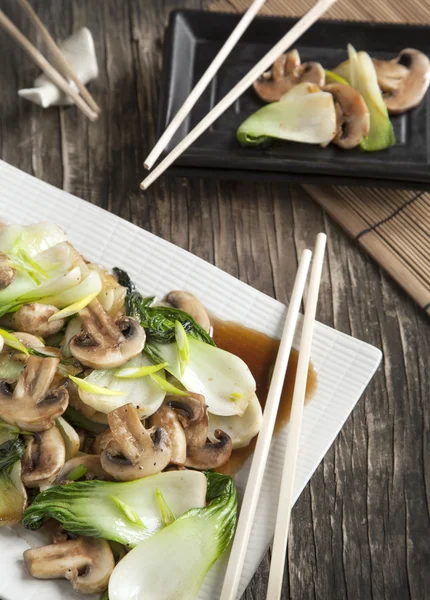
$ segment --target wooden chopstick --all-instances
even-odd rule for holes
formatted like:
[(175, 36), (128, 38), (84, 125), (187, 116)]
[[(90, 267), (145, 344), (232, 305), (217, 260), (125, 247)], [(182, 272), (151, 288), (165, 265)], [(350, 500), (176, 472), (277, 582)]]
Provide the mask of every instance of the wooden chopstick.
[(89, 107), (83, 99), (69, 84), (61, 75), (45, 58), (40, 52), (21, 32), (0, 9), (0, 25), (27, 53), (36, 63), (52, 82), (60, 88), (63, 92), (71, 97), (79, 109), (92, 121), (98, 119), (98, 114)]
[(28, 1), (29, 0), (17, 0), (21, 6), (27, 13), (30, 19), (40, 32), (55, 60), (57, 67), (63, 76), (73, 81), (77, 87), (81, 95), (90, 107), (90, 108), (99, 114), (101, 110), (90, 93), (85, 86), (77, 76), (67, 61), (57, 44)]
[(217, 118), (227, 110), (239, 97), (245, 91), (266, 71), (270, 68), (277, 58), (285, 52), (331, 6), (337, 0), (319, 0), (288, 32), (240, 81), (197, 125), (164, 159), (146, 178), (141, 184), (141, 189), (146, 190), (195, 140), (215, 122)]
[[(149, 170), (154, 164), (168, 144), (182, 123), (188, 115), (202, 94), (216, 74), (237, 43), (267, 0), (255, 0), (244, 14), (236, 27), (218, 53), (208, 68), (189, 95), (153, 149), (144, 162), (144, 167)], [(27, 0), (19, 0), (23, 3)]]
[(313, 334), (314, 325), (326, 245), (326, 235), (321, 233), (317, 236), (315, 248), (302, 332), (292, 405), (279, 499), (267, 594), (267, 600), (278, 600), (281, 596), (285, 557), (293, 498), (294, 485), (299, 447), (302, 419)]
[(234, 600), (236, 596), (256, 509), (275, 424), (279, 404), (281, 396), (295, 331), (312, 254), (310, 250), (303, 250), (301, 257), (288, 310), (278, 353), (263, 416), (262, 427), (258, 437), (240, 513), (236, 532), (221, 594), (220, 600)]

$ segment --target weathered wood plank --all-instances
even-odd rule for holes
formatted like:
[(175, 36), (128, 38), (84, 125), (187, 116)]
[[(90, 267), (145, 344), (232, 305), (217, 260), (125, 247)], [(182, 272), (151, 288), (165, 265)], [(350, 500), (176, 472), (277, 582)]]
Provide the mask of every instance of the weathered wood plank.
[[(94, 34), (101, 75), (90, 87), (103, 111), (98, 123), (91, 124), (74, 108), (43, 110), (15, 97), (17, 88), (30, 85), (37, 69), (0, 31), (0, 56), (5, 57), (0, 74), (0, 145), (2, 158), (31, 173), (107, 209), (191, 251), (268, 294), (286, 303), (291, 293), (298, 255), (322, 229), (330, 236), (319, 310), (319, 320), (383, 348), (384, 363), (304, 492), (294, 510), (283, 598), (306, 599), (424, 600), (430, 586), (429, 455), (429, 383), (427, 362), (430, 350), (429, 322), (402, 291), (327, 218), (301, 188), (278, 184), (222, 182), (163, 178), (142, 195), (137, 187), (143, 174), (142, 161), (155, 142), (164, 27), (171, 10), (182, 7), (199, 8), (206, 0), (37, 0), (34, 7), (58, 39), (86, 24)], [(265, 597), (270, 556), (266, 556), (243, 600), (259, 600)], [(41, 44), (12, 0), (0, 0), (0, 6), (24, 31)]]

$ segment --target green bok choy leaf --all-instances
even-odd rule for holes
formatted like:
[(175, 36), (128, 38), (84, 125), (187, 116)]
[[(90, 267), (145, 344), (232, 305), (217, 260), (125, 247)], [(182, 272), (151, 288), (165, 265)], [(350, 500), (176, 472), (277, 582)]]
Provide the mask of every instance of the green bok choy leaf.
[(269, 104), (260, 109), (243, 122), (237, 131), (237, 139), (243, 145), (259, 145), (267, 143), (271, 139), (279, 139), (312, 144), (327, 144), (334, 138), (336, 131), (336, 116), (333, 98), (330, 93), (321, 91), (314, 84), (302, 83), (294, 87), (284, 95), (280, 101)]
[(19, 439), (11, 439), (0, 446), (0, 526), (5, 525), (12, 525), (20, 521), (27, 501), (27, 497), (26, 492), (21, 480), (21, 464), (20, 460), (24, 453), (24, 443)]
[(79, 535), (102, 538), (130, 546), (134, 546), (150, 536), (163, 527), (163, 515), (157, 499), (157, 489), (161, 493), (174, 515), (179, 516), (190, 509), (204, 506), (207, 486), (205, 475), (200, 472), (188, 470), (186, 471), (170, 471), (147, 477), (134, 481), (122, 483), (99, 481), (85, 481), (52, 487), (39, 494), (24, 514), (23, 521), (24, 526), (30, 529), (38, 529), (49, 518), (54, 518), (61, 523), (66, 530)]
[(360, 146), (364, 151), (376, 151), (385, 149), (395, 144), (396, 140), (394, 132), (382, 94), (378, 84), (376, 72), (372, 60), (368, 54), (362, 51), (357, 53), (353, 46), (349, 44), (348, 49), (349, 59), (337, 67), (333, 70), (335, 74), (347, 80), (353, 87), (359, 91), (367, 105), (370, 117), (370, 128), (368, 136), (361, 141)]
[(109, 582), (109, 600), (194, 600), (197, 596), (204, 579), (209, 570), (227, 548), (234, 535), (237, 515), (237, 500), (234, 482), (230, 477), (212, 472), (206, 474), (208, 482), (207, 506), (189, 511), (147, 540), (141, 543), (122, 559), (115, 568)]

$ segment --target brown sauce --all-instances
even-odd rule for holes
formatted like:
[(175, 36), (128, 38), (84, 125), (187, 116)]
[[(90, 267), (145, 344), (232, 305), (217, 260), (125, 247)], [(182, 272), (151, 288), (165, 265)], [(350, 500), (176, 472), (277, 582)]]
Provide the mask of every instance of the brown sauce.
[[(263, 409), (268, 395), (271, 374), (273, 369), (279, 347), (280, 341), (272, 338), (267, 335), (233, 322), (224, 321), (212, 318), (213, 332), (213, 337), (217, 346), (238, 356), (244, 360), (249, 367), (256, 381), (257, 387), (256, 392)], [(288, 422), (290, 415), (293, 391), (298, 360), (298, 352), (292, 349), (275, 427), (275, 432), (281, 430)], [(254, 451), (256, 439), (255, 437), (248, 447), (233, 451), (230, 460), (218, 471), (231, 475), (235, 474), (242, 466), (246, 460)], [(306, 402), (310, 401), (315, 393), (317, 382), (317, 374), (312, 362), (309, 367), (306, 395)]]

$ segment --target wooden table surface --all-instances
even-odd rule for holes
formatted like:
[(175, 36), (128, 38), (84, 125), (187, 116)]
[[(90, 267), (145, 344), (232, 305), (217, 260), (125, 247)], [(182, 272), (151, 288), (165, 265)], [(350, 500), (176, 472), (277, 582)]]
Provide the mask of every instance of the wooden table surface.
[[(328, 232), (328, 252), (318, 313), (321, 321), (383, 349), (384, 362), (294, 508), (283, 595), (283, 599), (308, 600), (398, 600), (430, 598), (430, 530), (429, 507), (430, 481), (429, 425), (430, 411), (430, 323), (413, 302), (330, 220), (299, 186), (163, 178), (145, 194), (138, 191), (143, 172), (142, 162), (155, 141), (164, 26), (171, 10), (182, 7), (199, 8), (206, 3), (199, 0), (38, 0), (32, 2), (41, 18), (58, 40), (82, 26), (89, 26), (95, 38), (101, 77), (90, 87), (103, 111), (98, 122), (91, 125), (75, 108), (43, 110), (17, 97), (16, 89), (30, 86), (38, 70), (4, 33), (0, 31), (0, 130), (1, 158), (25, 171), (104, 208), (188, 250), (282, 302), (289, 302), (299, 251), (313, 242), (317, 231)], [(0, 0), (0, 6), (41, 49), (43, 44), (13, 0)], [(245, 595), (246, 600), (265, 598), (270, 553), (264, 560)]]

